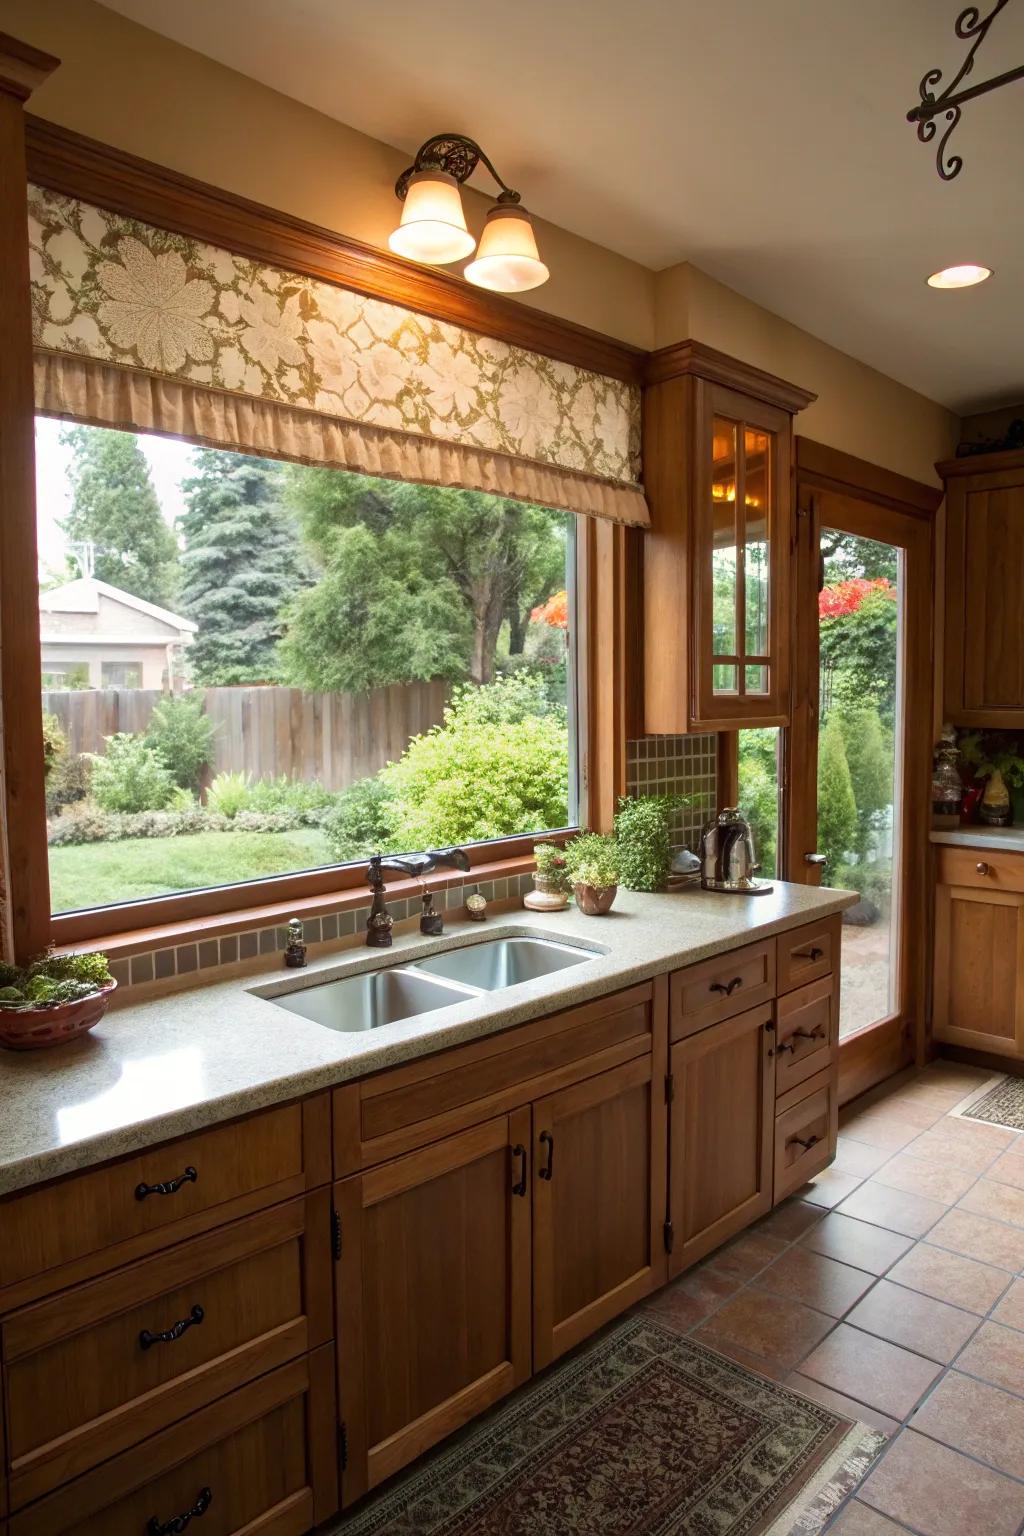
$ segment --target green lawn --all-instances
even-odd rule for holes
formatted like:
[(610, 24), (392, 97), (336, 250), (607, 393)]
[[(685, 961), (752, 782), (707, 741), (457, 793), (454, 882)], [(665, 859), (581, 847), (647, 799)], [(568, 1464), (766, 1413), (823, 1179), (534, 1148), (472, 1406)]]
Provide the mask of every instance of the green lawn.
[(48, 851), (53, 912), (95, 907), (203, 887), (216, 886), (317, 867), (333, 862), (323, 833), (317, 829), (305, 829), (289, 833), (211, 832), (163, 839), (133, 839), (116, 842), (53, 847)]

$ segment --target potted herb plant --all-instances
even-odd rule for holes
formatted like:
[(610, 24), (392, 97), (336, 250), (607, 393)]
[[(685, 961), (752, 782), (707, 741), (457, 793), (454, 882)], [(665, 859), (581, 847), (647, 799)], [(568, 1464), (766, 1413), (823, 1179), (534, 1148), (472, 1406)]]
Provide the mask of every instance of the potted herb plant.
[(534, 845), (533, 851), (536, 867), (533, 879), (534, 889), (523, 897), (524, 905), (533, 910), (552, 911), (562, 910), (566, 905), (571, 888), (566, 851), (556, 843), (542, 842)]
[(103, 954), (56, 954), (48, 953), (24, 968), (0, 964), (0, 1043), (14, 1049), (36, 1049), (60, 1043), (92, 1028), (103, 1016), (116, 984)]
[(587, 832), (581, 834), (567, 845), (566, 852), (569, 873), (578, 907), (588, 915), (602, 915), (608, 912), (615, 899), (620, 874), (619, 851), (616, 839), (612, 836)]
[(634, 798), (624, 797), (619, 799), (614, 823), (619, 852), (621, 880), (628, 890), (643, 892), (657, 892), (665, 888), (670, 866), (671, 853), (669, 833), (672, 813), (689, 802), (683, 796), (643, 796)]

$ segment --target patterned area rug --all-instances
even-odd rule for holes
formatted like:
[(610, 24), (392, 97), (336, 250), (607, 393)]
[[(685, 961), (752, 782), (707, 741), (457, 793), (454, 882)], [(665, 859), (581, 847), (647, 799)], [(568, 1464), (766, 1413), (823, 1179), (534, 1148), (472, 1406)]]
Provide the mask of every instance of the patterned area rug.
[(1024, 1131), (1024, 1079), (1008, 1076), (975, 1102), (961, 1111), (962, 1117), (984, 1121), (1015, 1130)]
[(335, 1528), (336, 1536), (770, 1536), (818, 1532), (865, 1470), (885, 1438), (744, 1369), (644, 1316), (633, 1316), (557, 1366), (365, 1502)]

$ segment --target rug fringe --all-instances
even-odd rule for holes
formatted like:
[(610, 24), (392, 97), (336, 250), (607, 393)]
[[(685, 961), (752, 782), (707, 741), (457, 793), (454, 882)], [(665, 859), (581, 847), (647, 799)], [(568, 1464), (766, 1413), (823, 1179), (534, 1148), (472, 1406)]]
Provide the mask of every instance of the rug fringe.
[(770, 1526), (763, 1532), (761, 1536), (817, 1536), (842, 1502), (863, 1479), (871, 1463), (888, 1440), (882, 1432), (862, 1423), (856, 1423), (841, 1440), (810, 1482), (802, 1488)]

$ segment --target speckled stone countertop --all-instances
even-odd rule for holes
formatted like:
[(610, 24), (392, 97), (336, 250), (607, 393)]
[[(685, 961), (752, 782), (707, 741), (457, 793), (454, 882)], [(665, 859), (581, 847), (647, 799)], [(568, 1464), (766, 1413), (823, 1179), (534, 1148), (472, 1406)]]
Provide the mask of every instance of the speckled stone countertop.
[[(442, 940), (402, 935), (390, 951), (346, 950), (310, 965), (306, 970), (244, 976), (200, 986), (111, 1011), (93, 1032), (54, 1050), (20, 1053), (0, 1050), (0, 1195), (259, 1109), (285, 1101), (537, 1018), (844, 909), (857, 899), (852, 893), (777, 882), (772, 893), (755, 897), (727, 896), (692, 889), (656, 896), (620, 892), (613, 913), (595, 920), (571, 908), (556, 914), (516, 911), (479, 923), (453, 923)], [(257, 991), (288, 990), (403, 962), (464, 944), (516, 934), (541, 934), (593, 950), (587, 963), (369, 1031), (338, 1033), (284, 1010)]]
[(929, 835), (932, 843), (999, 851), (1024, 852), (1024, 827), (1017, 826), (1001, 827), (988, 826), (979, 824), (946, 831), (934, 831)]

